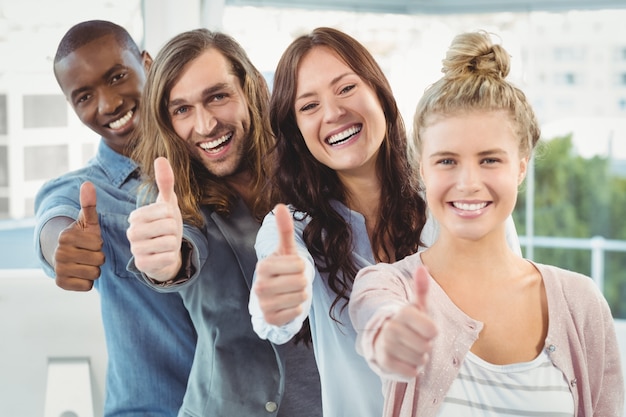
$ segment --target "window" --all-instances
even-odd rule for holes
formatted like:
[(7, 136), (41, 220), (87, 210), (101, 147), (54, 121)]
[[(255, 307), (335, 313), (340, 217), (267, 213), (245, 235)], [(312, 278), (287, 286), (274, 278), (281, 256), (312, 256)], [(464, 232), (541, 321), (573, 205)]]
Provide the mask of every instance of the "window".
[(68, 153), (68, 145), (57, 145), (55, 146), (50, 146), (26, 147), (24, 150), (24, 176), (25, 180), (35, 180), (53, 178), (67, 172), (69, 166)]
[(558, 47), (554, 49), (554, 57), (556, 61), (570, 61), (568, 62), (576, 61), (580, 61), (584, 60), (586, 55), (584, 47)]
[(554, 78), (555, 82), (556, 85), (569, 86), (573, 86), (580, 83), (579, 82), (578, 77), (575, 73), (571, 72), (566, 72), (562, 73), (559, 73), (555, 74)]
[(9, 217), (9, 198), (4, 197), (0, 197), (0, 219), (5, 219)]
[(0, 187), (8, 187), (9, 183), (8, 160), (8, 150), (7, 146), (0, 146)]
[(24, 128), (66, 127), (68, 123), (67, 103), (63, 95), (24, 95), (23, 100)]
[(4, 94), (0, 94), (0, 135), (6, 135), (8, 132), (7, 120), (8, 118), (7, 100), (7, 96)]

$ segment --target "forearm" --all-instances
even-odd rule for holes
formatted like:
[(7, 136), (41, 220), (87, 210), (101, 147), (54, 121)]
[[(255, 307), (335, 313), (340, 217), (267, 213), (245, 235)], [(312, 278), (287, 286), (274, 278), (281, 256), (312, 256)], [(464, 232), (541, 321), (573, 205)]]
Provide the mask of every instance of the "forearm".
[(42, 254), (47, 263), (53, 268), (55, 267), (54, 255), (58, 245), (59, 237), (62, 231), (75, 221), (74, 219), (67, 217), (63, 217), (55, 217), (46, 222), (42, 228), (39, 237), (39, 242)]

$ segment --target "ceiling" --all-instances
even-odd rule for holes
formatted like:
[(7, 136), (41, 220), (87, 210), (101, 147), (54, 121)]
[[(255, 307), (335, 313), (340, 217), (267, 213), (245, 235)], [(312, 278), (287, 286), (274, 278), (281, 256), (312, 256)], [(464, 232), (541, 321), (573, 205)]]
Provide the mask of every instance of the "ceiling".
[(479, 0), (475, 1), (465, 0), (225, 0), (225, 4), (235, 6), (266, 6), (271, 7), (340, 10), (359, 12), (390, 13), (397, 14), (445, 14), (468, 13), (517, 12), (544, 11), (562, 11), (579, 9), (583, 10), (606, 9), (618, 9), (626, 8), (626, 0)]

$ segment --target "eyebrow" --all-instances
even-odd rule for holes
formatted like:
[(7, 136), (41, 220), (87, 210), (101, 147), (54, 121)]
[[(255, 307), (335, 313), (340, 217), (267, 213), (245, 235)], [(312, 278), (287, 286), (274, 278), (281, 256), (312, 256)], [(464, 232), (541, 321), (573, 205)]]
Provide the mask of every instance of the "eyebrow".
[[(333, 78), (329, 84), (331, 86), (336, 84), (342, 79), (347, 76), (353, 75), (357, 74), (353, 72), (347, 72), (342, 74), (341, 74), (334, 78)], [(302, 94), (298, 96), (297, 96), (295, 101), (312, 96), (315, 94), (311, 92), (306, 92)]]
[[(220, 91), (226, 90), (230, 90), (229, 84), (222, 82), (206, 88), (201, 92), (201, 98), (204, 100), (208, 96), (212, 95)], [(181, 98), (176, 98), (170, 101), (169, 101), (167, 105), (168, 109), (179, 106), (188, 102), (188, 100)]]
[[(499, 148), (495, 148), (479, 152), (477, 155), (482, 157), (492, 155), (505, 155), (508, 153), (504, 150)], [(456, 156), (459, 154), (451, 151), (439, 151), (441, 152), (436, 152), (428, 156), (429, 158), (442, 157)]]

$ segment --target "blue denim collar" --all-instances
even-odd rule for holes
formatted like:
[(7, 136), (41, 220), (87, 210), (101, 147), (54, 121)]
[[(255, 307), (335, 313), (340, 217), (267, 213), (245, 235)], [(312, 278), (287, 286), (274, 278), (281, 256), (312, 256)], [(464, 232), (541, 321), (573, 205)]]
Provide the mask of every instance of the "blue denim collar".
[(138, 169), (138, 165), (134, 161), (127, 157), (118, 153), (112, 149), (101, 139), (99, 144), (97, 153), (95, 157), (95, 161), (102, 169), (111, 183), (117, 187), (119, 187), (125, 183), (132, 174), (133, 176)]

